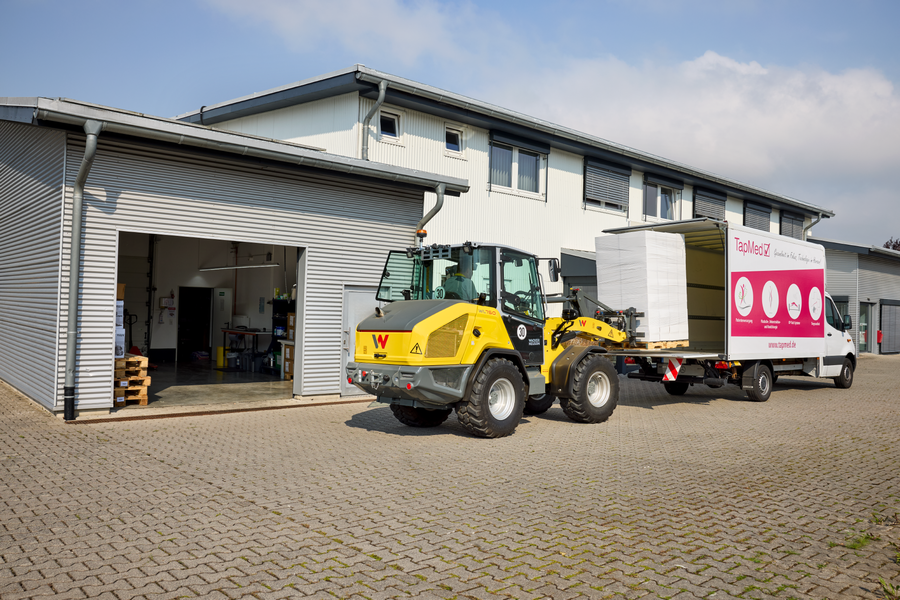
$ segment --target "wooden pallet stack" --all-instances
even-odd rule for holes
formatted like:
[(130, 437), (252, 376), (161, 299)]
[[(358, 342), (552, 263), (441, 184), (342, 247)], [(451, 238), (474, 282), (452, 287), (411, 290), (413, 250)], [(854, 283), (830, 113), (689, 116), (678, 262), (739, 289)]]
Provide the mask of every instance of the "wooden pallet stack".
[(114, 390), (114, 407), (124, 407), (130, 402), (144, 406), (148, 404), (148, 389), (152, 380), (147, 374), (149, 363), (148, 357), (126, 354), (124, 358), (115, 359)]

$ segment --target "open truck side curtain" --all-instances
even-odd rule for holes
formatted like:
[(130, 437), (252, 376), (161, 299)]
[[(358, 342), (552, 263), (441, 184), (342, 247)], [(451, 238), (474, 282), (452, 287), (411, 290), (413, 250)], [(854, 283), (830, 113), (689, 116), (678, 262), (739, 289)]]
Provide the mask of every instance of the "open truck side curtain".
[(730, 383), (738, 385), (754, 400), (766, 401), (779, 374), (831, 378), (838, 387), (850, 388), (856, 364), (848, 316), (842, 321), (832, 300), (825, 291), (825, 250), (820, 245), (709, 219), (693, 220), (610, 230), (605, 232), (621, 235), (646, 230), (683, 235), (685, 244), (689, 337), (687, 347), (670, 350), (618, 350), (614, 353), (631, 355), (641, 367), (641, 371), (628, 375), (638, 379), (662, 382), (671, 394), (684, 394), (691, 385), (699, 383), (717, 387)]

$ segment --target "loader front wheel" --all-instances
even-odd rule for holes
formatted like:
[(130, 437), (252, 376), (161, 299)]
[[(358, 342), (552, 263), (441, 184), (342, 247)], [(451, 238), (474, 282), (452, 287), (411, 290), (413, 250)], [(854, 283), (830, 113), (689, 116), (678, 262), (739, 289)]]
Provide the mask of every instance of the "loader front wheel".
[(405, 425), (413, 427), (426, 428), (439, 426), (448, 418), (453, 410), (432, 410), (415, 407), (392, 404), (390, 406), (392, 412), (396, 419)]
[(513, 433), (522, 417), (524, 408), (525, 386), (522, 374), (511, 361), (501, 358), (494, 358), (487, 361), (476, 376), (470, 395), (456, 406), (458, 420), (469, 432), (478, 437), (493, 438), (503, 437)]
[(606, 359), (596, 354), (592, 354), (583, 359), (575, 369), (573, 386), (574, 398), (561, 398), (560, 403), (565, 413), (571, 420), (582, 423), (600, 423), (606, 421), (612, 414), (617, 404), (619, 393), (619, 383), (617, 374), (612, 364)]
[(524, 405), (524, 415), (537, 415), (542, 414), (551, 408), (555, 400), (555, 396), (548, 394), (537, 395), (529, 396)]

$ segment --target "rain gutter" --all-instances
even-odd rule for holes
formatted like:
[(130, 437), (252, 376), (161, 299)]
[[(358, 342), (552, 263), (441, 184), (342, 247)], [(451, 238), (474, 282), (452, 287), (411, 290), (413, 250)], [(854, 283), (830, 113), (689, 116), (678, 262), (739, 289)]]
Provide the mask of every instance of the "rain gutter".
[(379, 93), (376, 102), (366, 115), (363, 122), (362, 129), (363, 136), (362, 141), (361, 159), (368, 161), (368, 152), (370, 133), (369, 128), (370, 122), (383, 103), (385, 99), (388, 82), (383, 79), (378, 84)]

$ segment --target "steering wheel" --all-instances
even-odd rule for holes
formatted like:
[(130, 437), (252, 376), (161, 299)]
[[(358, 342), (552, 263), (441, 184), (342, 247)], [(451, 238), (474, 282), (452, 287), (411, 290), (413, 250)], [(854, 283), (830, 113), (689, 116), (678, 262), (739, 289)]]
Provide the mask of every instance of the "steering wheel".
[(460, 295), (455, 292), (446, 292), (445, 290), (444, 299), (458, 299), (462, 300), (463, 299)]

